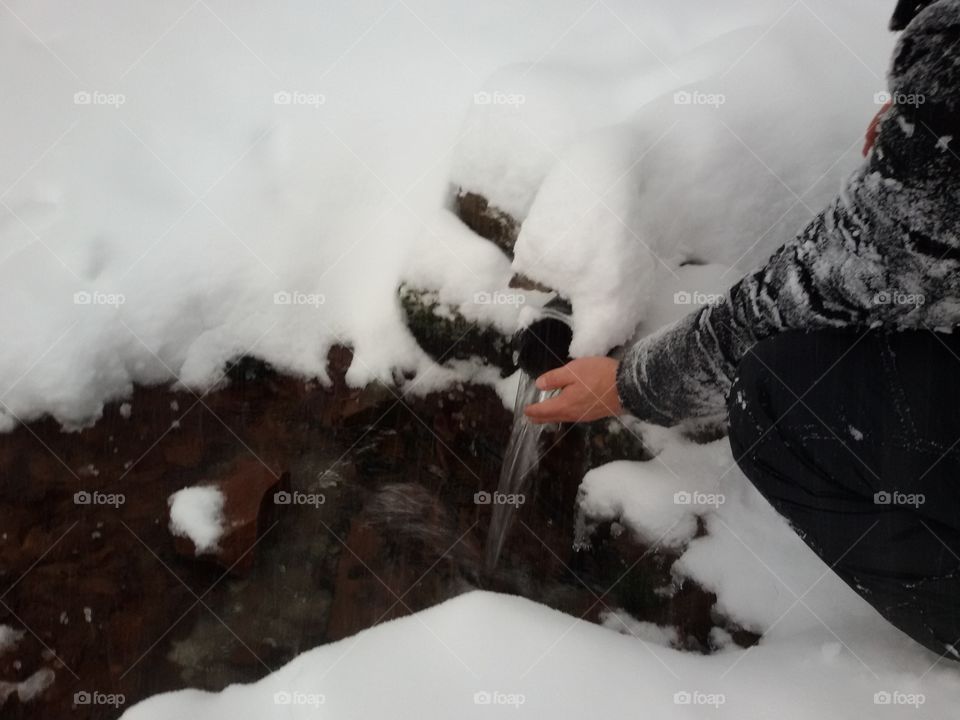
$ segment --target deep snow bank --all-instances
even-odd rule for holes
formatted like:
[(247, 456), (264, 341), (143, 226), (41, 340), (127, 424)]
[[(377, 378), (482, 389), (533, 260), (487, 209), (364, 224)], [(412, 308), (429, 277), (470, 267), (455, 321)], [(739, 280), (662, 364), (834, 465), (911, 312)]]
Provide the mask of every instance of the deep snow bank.
[[(0, 110), (0, 303), (0, 333), (17, 341), (0, 347), (0, 428), (47, 413), (70, 425), (96, 419), (104, 401), (128, 393), (132, 383), (173, 381), (206, 387), (220, 380), (223, 361), (242, 353), (256, 353), (284, 370), (323, 377), (326, 348), (340, 341), (356, 347), (351, 383), (390, 378), (392, 369), (429, 367), (401, 323), (394, 293), (402, 268), (428, 254), (460, 278), (463, 297), (498, 288), (506, 271), (490, 258), (478, 261), (439, 213), (452, 182), (486, 193), (497, 206), (531, 220), (519, 266), (535, 266), (579, 301), (577, 351), (596, 351), (623, 339), (646, 312), (649, 283), (661, 283), (683, 254), (726, 264), (793, 231), (799, 219), (787, 212), (781, 228), (761, 235), (796, 198), (765, 171), (766, 164), (799, 195), (826, 171), (807, 201), (812, 207), (854, 160), (844, 155), (867, 121), (891, 40), (884, 30), (887, 2), (796, 3), (731, 0), (721, 12), (705, 1), (678, 7), (620, 1), (458, 5), (436, 0), (327, 3), (312, 10), (295, 3), (209, 2), (180, 6), (102, 1), (94, 12), (64, 9), (61, 3), (19, 1), (0, 10), (0, 73), (7, 101)], [(676, 87), (720, 82), (731, 101), (720, 109), (672, 106)], [(546, 243), (577, 265), (582, 259), (588, 244), (592, 270), (572, 279), (564, 263), (534, 262)], [(593, 197), (620, 177), (627, 172), (598, 210)], [(632, 147), (648, 153), (641, 164), (618, 155)], [(719, 120), (744, 139), (759, 158), (742, 148)]]
[[(414, 616), (391, 622), (340, 642), (309, 651), (257, 684), (230, 687), (217, 695), (186, 690), (150, 699), (126, 711), (123, 720), (165, 720), (186, 716), (217, 720), (258, 720), (269, 717), (306, 718), (486, 718), (503, 713), (511, 717), (548, 718), (618, 717), (627, 712), (649, 717), (738, 719), (775, 716), (789, 719), (870, 717), (885, 709), (874, 704), (874, 694), (895, 691), (910, 694), (918, 676), (905, 670), (918, 656), (886, 638), (870, 641), (871, 673), (826, 630), (813, 627), (790, 642), (770, 642), (755, 650), (725, 652), (712, 658), (677, 652), (580, 621), (519, 598), (474, 592)], [(960, 691), (950, 669), (938, 668), (925, 676), (923, 712), (928, 717), (948, 717), (960, 699)]]

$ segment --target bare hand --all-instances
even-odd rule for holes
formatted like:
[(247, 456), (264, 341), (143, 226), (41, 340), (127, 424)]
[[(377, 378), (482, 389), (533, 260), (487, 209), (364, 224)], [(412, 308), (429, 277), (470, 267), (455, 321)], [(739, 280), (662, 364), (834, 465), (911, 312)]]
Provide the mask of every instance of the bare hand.
[(588, 357), (574, 360), (562, 367), (544, 374), (537, 379), (536, 384), (540, 390), (561, 389), (561, 393), (555, 397), (526, 407), (525, 414), (530, 421), (536, 424), (566, 422), (585, 422), (625, 414), (617, 392), (616, 377), (619, 361), (606, 357)]

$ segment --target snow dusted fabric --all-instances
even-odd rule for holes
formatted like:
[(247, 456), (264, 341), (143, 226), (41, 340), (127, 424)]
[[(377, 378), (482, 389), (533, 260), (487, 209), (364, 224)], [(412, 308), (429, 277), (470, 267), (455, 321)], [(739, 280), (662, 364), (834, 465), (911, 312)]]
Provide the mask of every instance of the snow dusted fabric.
[(851, 176), (840, 195), (793, 240), (779, 249), (768, 262), (733, 286), (721, 302), (701, 309), (628, 348), (619, 372), (618, 387), (624, 407), (641, 419), (668, 426), (690, 419), (723, 418), (725, 402), (740, 361), (757, 342), (788, 330), (880, 327), (893, 331), (911, 328), (951, 329), (960, 322), (960, 9), (960, 0), (940, 0), (916, 16), (899, 40), (887, 80), (895, 104), (882, 119), (877, 142), (864, 165)]
[(921, 10), (935, 2), (935, 0), (899, 0), (898, 4), (895, 10), (890, 23), (890, 29), (896, 31), (900, 31), (906, 28), (910, 21), (912, 21)]

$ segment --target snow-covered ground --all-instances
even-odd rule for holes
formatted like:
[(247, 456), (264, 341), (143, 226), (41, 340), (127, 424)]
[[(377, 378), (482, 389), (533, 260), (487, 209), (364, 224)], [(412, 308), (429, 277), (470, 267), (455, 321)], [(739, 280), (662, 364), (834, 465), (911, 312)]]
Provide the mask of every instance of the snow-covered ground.
[[(801, 720), (813, 718), (952, 718), (960, 701), (960, 677), (952, 661), (935, 656), (895, 630), (821, 563), (735, 468), (725, 442), (694, 446), (668, 432), (646, 428), (662, 451), (651, 463), (613, 463), (591, 472), (585, 480), (583, 506), (596, 518), (617, 518), (646, 540), (685, 548), (674, 570), (681, 577), (693, 577), (718, 594), (718, 609), (744, 626), (765, 633), (758, 647), (741, 650), (720, 630), (712, 639), (720, 649), (709, 657), (671, 649), (673, 631), (637, 621), (611, 607), (604, 628), (514, 597), (476, 591), (416, 615), (382, 625), (351, 638), (307, 652), (260, 682), (213, 693), (186, 690), (152, 698), (128, 710), (124, 720), (162, 720), (190, 716), (214, 720), (284, 718), (467, 718), (512, 717), (547, 718), (615, 717), (628, 713), (655, 718), (711, 718), (737, 720), (772, 717)], [(709, 534), (694, 540), (696, 514), (705, 518)]]
[[(50, 413), (69, 427), (96, 420), (105, 401), (128, 395), (133, 382), (217, 383), (226, 359), (251, 352), (289, 371), (322, 377), (327, 347), (345, 341), (357, 351), (348, 379), (359, 385), (402, 368), (426, 373), (431, 366), (402, 325), (394, 294), (402, 276), (432, 286), (471, 317), (492, 316), (505, 331), (521, 320), (516, 305), (477, 304), (476, 293), (501, 290), (517, 270), (562, 290), (575, 300), (575, 353), (598, 353), (690, 311), (791, 235), (831, 196), (858, 162), (863, 131), (877, 108), (893, 38), (884, 30), (893, 3), (880, 0), (575, 1), (330, 0), (319, 4), (222, 0), (60, 2), (9, 0), (0, 4), (0, 76), (6, 101), (0, 111), (0, 332), (10, 340), (0, 347), (0, 428)], [(675, 571), (718, 592), (720, 611), (765, 636), (758, 648), (698, 656), (670, 649), (668, 632), (634, 623), (612, 607), (605, 627), (589, 625), (515, 598), (476, 593), (307, 653), (259, 683), (209, 695), (186, 690), (130, 708), (126, 718), (308, 717), (409, 718), (487, 717), (500, 710), (536, 717), (590, 717), (633, 712), (658, 717), (948, 717), (960, 706), (958, 671), (891, 628), (821, 565), (742, 478), (724, 443), (692, 448), (670, 433), (656, 433), (663, 452), (650, 464), (622, 463), (597, 469), (584, 480), (583, 505), (593, 516), (616, 518), (639, 535), (683, 550)], [(514, 267), (495, 249), (468, 234), (449, 212), (450, 182), (480, 193), (524, 222)], [(695, 514), (703, 515), (709, 534), (694, 540)]]
[[(474, 592), (421, 613), (308, 652), (256, 684), (232, 686), (217, 695), (187, 689), (146, 701), (126, 712), (124, 720), (157, 720), (192, 716), (212, 720), (260, 720), (264, 718), (401, 718), (410, 720), (503, 717), (548, 718), (620, 717), (741, 719), (774, 717), (787, 719), (888, 717), (951, 718), (959, 698), (954, 671), (941, 667), (929, 672), (920, 684), (903, 669), (918, 658), (900, 644), (880, 638), (858, 649), (871, 652), (872, 668), (863, 664), (817, 621), (787, 641), (771, 642), (754, 651), (729, 651), (706, 657), (672, 650), (575, 619), (519, 598)], [(859, 632), (877, 631), (880, 622), (863, 622)]]

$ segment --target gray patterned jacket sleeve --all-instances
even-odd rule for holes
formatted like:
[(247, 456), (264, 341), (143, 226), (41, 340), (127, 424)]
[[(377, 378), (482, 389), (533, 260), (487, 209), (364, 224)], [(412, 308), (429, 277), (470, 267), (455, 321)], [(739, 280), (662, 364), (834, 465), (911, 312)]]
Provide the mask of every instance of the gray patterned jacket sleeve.
[(779, 249), (766, 264), (734, 285), (720, 303), (703, 308), (628, 348), (618, 373), (618, 389), (625, 408), (641, 419), (668, 426), (690, 419), (719, 419), (726, 414), (726, 398), (741, 359), (756, 342), (783, 331), (882, 326), (895, 330), (918, 327), (945, 329), (960, 325), (960, 0), (941, 0), (920, 13), (898, 42), (888, 80), (895, 104), (882, 121), (877, 142), (864, 165), (851, 176), (840, 195), (793, 240)]

